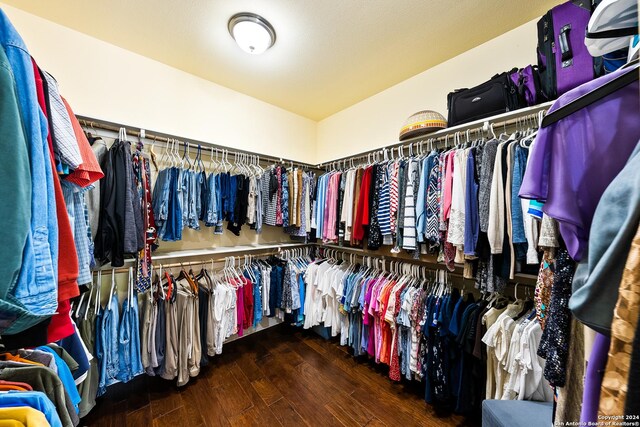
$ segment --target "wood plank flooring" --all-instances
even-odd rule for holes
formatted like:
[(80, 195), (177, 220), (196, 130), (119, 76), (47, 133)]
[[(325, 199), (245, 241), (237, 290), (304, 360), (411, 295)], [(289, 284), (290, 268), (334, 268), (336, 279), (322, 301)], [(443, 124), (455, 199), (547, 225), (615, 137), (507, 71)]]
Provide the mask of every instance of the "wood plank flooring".
[(113, 385), (90, 414), (80, 422), (82, 426), (118, 427), (133, 426), (173, 427), (184, 426), (374, 426), (479, 426), (481, 422), (449, 414), (438, 414), (422, 400), (423, 390), (418, 383), (394, 383), (389, 380), (383, 366), (377, 365), (363, 358), (353, 358), (346, 347), (342, 347), (332, 340), (327, 341), (311, 332), (280, 325), (224, 345), (223, 354), (210, 360), (210, 364), (185, 387), (177, 388), (174, 383), (143, 375), (129, 383)]

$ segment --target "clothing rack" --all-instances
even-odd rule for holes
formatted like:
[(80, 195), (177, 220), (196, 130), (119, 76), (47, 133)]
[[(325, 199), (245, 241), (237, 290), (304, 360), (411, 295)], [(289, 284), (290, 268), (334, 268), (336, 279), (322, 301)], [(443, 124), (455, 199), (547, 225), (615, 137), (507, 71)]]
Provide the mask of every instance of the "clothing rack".
[(368, 150), (318, 164), (317, 168), (323, 168), (349, 161), (368, 159), (373, 155), (385, 154), (388, 150), (402, 152), (405, 148), (411, 152), (417, 152), (425, 143), (430, 144), (428, 148), (437, 148), (454, 146), (456, 138), (463, 138), (470, 141), (473, 136), (484, 133), (498, 132), (509, 127), (524, 125), (532, 123), (539, 127), (540, 114), (544, 114), (552, 106), (552, 101), (534, 106), (520, 109), (440, 130), (429, 134), (416, 137), (375, 149)]
[[(211, 250), (197, 251), (182, 251), (164, 254), (157, 256), (152, 256), (153, 265), (162, 264), (163, 268), (172, 268), (191, 265), (197, 265), (214, 262), (221, 262), (231, 258), (242, 258), (246, 255), (250, 255), (258, 257), (281, 254), (291, 250), (303, 249), (315, 246), (315, 244), (309, 243), (294, 243), (286, 244), (263, 245), (260, 247), (234, 247), (230, 250), (220, 251), (215, 248)], [(205, 257), (213, 255), (225, 255), (198, 261), (187, 261), (168, 264), (163, 264), (159, 261), (166, 259), (173, 259), (195, 257)], [(114, 270), (118, 273), (124, 273), (128, 272), (129, 267), (121, 267), (113, 268), (109, 264), (93, 271), (92, 273), (96, 274), (102, 271), (109, 271)], [(131, 263), (135, 264), (136, 258), (125, 259), (125, 263)], [(242, 255), (235, 255), (241, 251)]]
[[(263, 257), (281, 254), (283, 251), (270, 251), (258, 254), (236, 255), (232, 255), (221, 258), (213, 258), (204, 260), (194, 261), (179, 262), (167, 264), (158, 263), (154, 263), (154, 268), (159, 265), (164, 269), (168, 269), (180, 267), (184, 267), (198, 265), (204, 265), (229, 261), (230, 260), (242, 260), (245, 256), (258, 257)], [(103, 272), (110, 272), (114, 269), (116, 274), (121, 273), (128, 273), (130, 267), (124, 268), (111, 268), (107, 267), (102, 269), (93, 271), (92, 274), (99, 274)]]
[(237, 149), (230, 151), (229, 147), (213, 143), (186, 138), (155, 131), (147, 131), (141, 128), (80, 115), (76, 116), (86, 130), (99, 129), (117, 133), (122, 128), (126, 129), (128, 135), (153, 141), (153, 143), (159, 142), (165, 146), (174, 140), (187, 145), (188, 150), (195, 150), (198, 145), (212, 153), (225, 153), (235, 155), (256, 156), (265, 162), (302, 167), (309, 169), (319, 169), (350, 160), (359, 160), (366, 159), (373, 155), (385, 154), (388, 150), (397, 151), (411, 150), (421, 148), (425, 142), (436, 148), (449, 146), (450, 137), (453, 143), (457, 137), (464, 133), (467, 140), (472, 137), (472, 132), (478, 133), (489, 133), (495, 129), (499, 131), (501, 127), (506, 131), (507, 127), (516, 126), (529, 123), (538, 119), (540, 113), (545, 113), (554, 102), (547, 102), (541, 104), (512, 111), (437, 131), (430, 134), (412, 138), (383, 147), (369, 150), (320, 163), (316, 165), (308, 163)]
[[(454, 272), (449, 271), (442, 263), (421, 259), (398, 257), (391, 254), (382, 255), (378, 252), (368, 251), (364, 249), (322, 244), (317, 244), (318, 248), (350, 253), (362, 257), (378, 258), (384, 262), (389, 261), (394, 261), (417, 265), (425, 265), (434, 270), (446, 270), (450, 275), (463, 278), (465, 280), (473, 280), (475, 279), (465, 278), (462, 273), (462, 267), (456, 265)], [(528, 286), (536, 286), (537, 277), (533, 275), (523, 274), (516, 274), (513, 280), (509, 280), (508, 283), (513, 284), (520, 284)]]
[[(464, 277), (457, 267), (455, 273), (443, 268), (441, 264), (426, 263), (422, 260), (400, 258), (394, 257), (387, 257), (376, 255), (369, 255), (362, 253), (358, 253), (354, 251), (342, 250), (343, 248), (324, 245), (319, 247), (326, 251), (330, 251), (346, 253), (362, 258), (364, 266), (367, 259), (379, 259), (382, 263), (382, 271), (394, 271), (392, 263), (407, 264), (422, 267), (426, 267), (428, 271), (434, 272), (445, 271), (447, 282), (449, 282), (449, 278), (454, 277), (462, 280), (457, 284), (462, 284), (463, 293), (466, 288), (465, 284), (467, 280), (474, 280)], [(517, 290), (519, 285), (525, 286), (526, 294), (530, 295), (532, 288), (535, 289), (535, 279), (530, 283), (531, 278), (527, 275), (520, 275), (519, 281), (507, 282), (514, 285), (512, 289), (506, 289), (501, 293), (505, 295), (510, 295), (517, 299)], [(471, 291), (483, 295), (483, 291), (472, 287)], [(386, 270), (386, 260), (390, 260), (390, 269)]]
[(121, 128), (125, 129), (128, 135), (143, 139), (146, 139), (155, 143), (159, 142), (165, 146), (171, 142), (183, 143), (189, 150), (196, 150), (200, 145), (203, 150), (207, 150), (212, 153), (224, 153), (231, 154), (235, 157), (246, 156), (257, 156), (259, 160), (267, 162), (300, 167), (308, 169), (317, 169), (316, 165), (311, 164), (284, 158), (267, 155), (234, 148), (229, 150), (230, 147), (203, 141), (186, 138), (155, 131), (148, 131), (142, 128), (79, 115), (77, 115), (78, 120), (85, 129), (89, 131), (97, 129), (105, 130), (111, 132), (118, 133)]
[(343, 254), (347, 254), (359, 257), (366, 263), (370, 260), (375, 260), (381, 262), (382, 271), (387, 271), (386, 262), (389, 261), (391, 269), (388, 271), (393, 271), (393, 267), (394, 263), (412, 265), (420, 267), (423, 267), (432, 272), (445, 271), (448, 276), (459, 277), (463, 279), (470, 280), (472, 279), (465, 279), (463, 275), (458, 272), (453, 272), (440, 268), (436, 265), (419, 260), (389, 257), (385, 258), (384, 256), (376, 255), (370, 255), (346, 251), (332, 247), (322, 246), (322, 248), (326, 257), (328, 252), (330, 256), (332, 252), (339, 252)]

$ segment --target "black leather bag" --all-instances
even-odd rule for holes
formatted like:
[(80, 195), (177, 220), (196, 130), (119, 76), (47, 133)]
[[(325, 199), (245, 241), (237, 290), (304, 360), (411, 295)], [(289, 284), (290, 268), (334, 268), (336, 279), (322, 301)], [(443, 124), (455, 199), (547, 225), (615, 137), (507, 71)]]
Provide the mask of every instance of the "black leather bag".
[(507, 73), (502, 73), (494, 76), (488, 81), (473, 88), (467, 89), (459, 89), (448, 94), (448, 127), (455, 126), (517, 109), (519, 105), (518, 91)]

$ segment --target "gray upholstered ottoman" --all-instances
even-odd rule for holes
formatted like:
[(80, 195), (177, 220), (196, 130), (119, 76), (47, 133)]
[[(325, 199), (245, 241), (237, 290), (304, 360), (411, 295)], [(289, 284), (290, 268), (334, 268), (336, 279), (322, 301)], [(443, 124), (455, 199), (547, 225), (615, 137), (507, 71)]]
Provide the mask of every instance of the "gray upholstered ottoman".
[(519, 401), (506, 400), (485, 400), (482, 404), (482, 427), (550, 427), (552, 424), (552, 412), (553, 404), (549, 402)]

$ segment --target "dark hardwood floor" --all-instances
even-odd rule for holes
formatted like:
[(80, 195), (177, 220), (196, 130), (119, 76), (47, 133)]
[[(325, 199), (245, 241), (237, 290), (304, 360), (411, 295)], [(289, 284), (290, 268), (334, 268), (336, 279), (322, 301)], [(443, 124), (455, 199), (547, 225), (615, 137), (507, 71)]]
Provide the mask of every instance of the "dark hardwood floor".
[(424, 403), (422, 389), (418, 383), (394, 383), (389, 380), (383, 367), (362, 358), (353, 358), (345, 347), (341, 347), (332, 340), (327, 341), (312, 332), (280, 325), (224, 345), (223, 355), (212, 358), (197, 378), (192, 378), (187, 386), (178, 388), (171, 382), (144, 375), (127, 384), (117, 384), (112, 386), (90, 414), (80, 422), (82, 426), (111, 426), (115, 427), (136, 426), (242, 426), (249, 425), (272, 426), (437, 426), (480, 425), (479, 421), (470, 420), (460, 416), (436, 414), (431, 406)]

